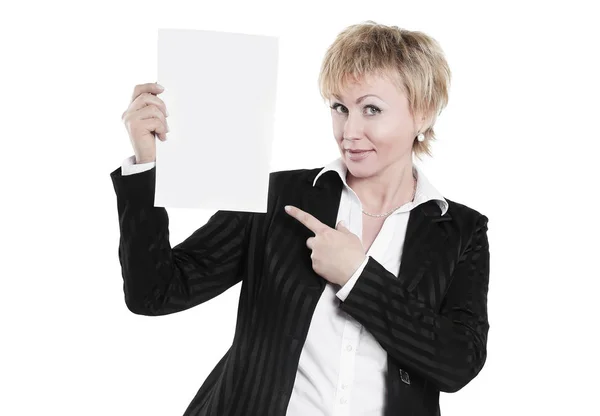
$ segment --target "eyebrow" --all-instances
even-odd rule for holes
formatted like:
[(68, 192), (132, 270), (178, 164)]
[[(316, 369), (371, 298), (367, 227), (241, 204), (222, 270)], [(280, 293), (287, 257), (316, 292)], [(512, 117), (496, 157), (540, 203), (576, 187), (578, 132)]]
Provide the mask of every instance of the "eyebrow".
[[(360, 104), (361, 101), (365, 99), (364, 98), (371, 96), (378, 98), (383, 101), (380, 97), (374, 94), (368, 94), (361, 97), (360, 97), (356, 100), (356, 104)], [(335, 94), (333, 94), (334, 97), (341, 101), (342, 101), (341, 97)]]

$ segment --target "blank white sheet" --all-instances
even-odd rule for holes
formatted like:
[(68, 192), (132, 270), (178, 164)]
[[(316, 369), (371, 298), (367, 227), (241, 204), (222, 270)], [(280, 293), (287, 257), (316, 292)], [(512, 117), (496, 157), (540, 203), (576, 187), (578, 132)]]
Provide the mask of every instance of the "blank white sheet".
[(158, 83), (165, 87), (165, 91), (157, 96), (165, 102), (169, 115), (167, 119), (169, 127), (168, 140), (164, 142), (156, 139), (156, 177), (155, 206), (258, 212), (266, 212), (268, 187), (273, 137), (278, 63), (278, 37), (213, 31), (178, 29), (158, 29)]

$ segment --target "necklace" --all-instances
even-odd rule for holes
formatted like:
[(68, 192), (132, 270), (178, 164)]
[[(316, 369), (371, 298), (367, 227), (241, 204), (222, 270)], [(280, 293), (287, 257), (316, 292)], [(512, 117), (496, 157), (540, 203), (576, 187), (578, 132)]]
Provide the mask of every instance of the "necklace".
[[(383, 214), (372, 214), (367, 212), (363, 210), (362, 211), (364, 214), (373, 217), (384, 217), (388, 216), (393, 212), (404, 204), (402, 204), (398, 206), (387, 212)], [(414, 200), (416, 192), (416, 179), (413, 174), (414, 183), (413, 190), (413, 195), (410, 201)]]

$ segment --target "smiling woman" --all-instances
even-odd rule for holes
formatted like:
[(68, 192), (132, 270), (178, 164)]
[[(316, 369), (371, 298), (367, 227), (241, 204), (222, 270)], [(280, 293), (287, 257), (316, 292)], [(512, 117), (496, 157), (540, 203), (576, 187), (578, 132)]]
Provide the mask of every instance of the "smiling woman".
[[(447, 105), (451, 78), (451, 72), (442, 50), (438, 42), (423, 32), (401, 29), (396, 26), (387, 27), (368, 20), (366, 23), (349, 26), (339, 34), (325, 55), (318, 80), (320, 92), (324, 100), (340, 99), (343, 88), (366, 78), (383, 78), (394, 87), (395, 93), (400, 93), (406, 101), (401, 103), (411, 116), (418, 115), (421, 122), (416, 130), (422, 132), (425, 140), (412, 145), (417, 158), (424, 154), (431, 156), (430, 143), (435, 140), (434, 125), (437, 117)], [(347, 107), (333, 104), (334, 110), (343, 107), (342, 113), (347, 112)], [(356, 101), (346, 103), (359, 105), (365, 96), (361, 96)], [(377, 114), (381, 111), (374, 105), (372, 111)], [(366, 96), (375, 95), (371, 93)]]
[[(171, 249), (166, 209), (154, 206), (155, 162), (137, 164), (132, 156), (111, 174), (117, 198), (121, 236), (119, 248), (126, 304), (134, 314), (163, 315), (185, 310), (207, 301), (241, 281), (239, 311), (233, 343), (192, 399), (184, 416), (218, 415), (277, 416), (440, 415), (439, 392), (456, 392), (469, 383), (482, 369), (487, 357), (489, 256), (486, 216), (472, 208), (445, 198), (428, 180), (421, 168), (413, 163), (412, 157), (430, 153), (435, 119), (447, 103), (450, 72), (439, 45), (425, 34), (368, 22), (345, 28), (326, 52), (319, 80), (321, 92), (331, 108), (332, 127), (341, 156), (322, 167), (274, 172), (270, 175), (267, 213), (219, 211), (187, 239)], [(126, 113), (132, 143), (153, 140), (152, 131), (167, 131), (164, 122), (167, 112), (155, 84), (136, 86), (132, 106)]]
[(348, 186), (353, 189), (370, 212), (384, 212), (401, 206), (413, 198), (412, 156), (431, 155), (430, 145), (435, 138), (434, 126), (437, 116), (447, 104), (451, 73), (439, 44), (433, 39), (424, 33), (379, 25), (371, 21), (366, 24), (353, 25), (341, 32), (326, 53), (319, 78), (321, 96), (330, 103), (334, 136), (348, 171)]

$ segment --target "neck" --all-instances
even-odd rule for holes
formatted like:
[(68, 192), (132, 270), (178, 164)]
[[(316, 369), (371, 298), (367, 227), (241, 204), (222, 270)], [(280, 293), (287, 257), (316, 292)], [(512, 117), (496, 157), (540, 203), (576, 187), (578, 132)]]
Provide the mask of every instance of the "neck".
[(378, 214), (383, 213), (412, 201), (415, 183), (413, 176), (413, 168), (412, 159), (407, 163), (403, 161), (389, 166), (375, 175), (369, 177), (361, 178), (355, 177), (348, 171), (346, 177), (347, 184), (358, 196), (361, 201), (365, 211)]

